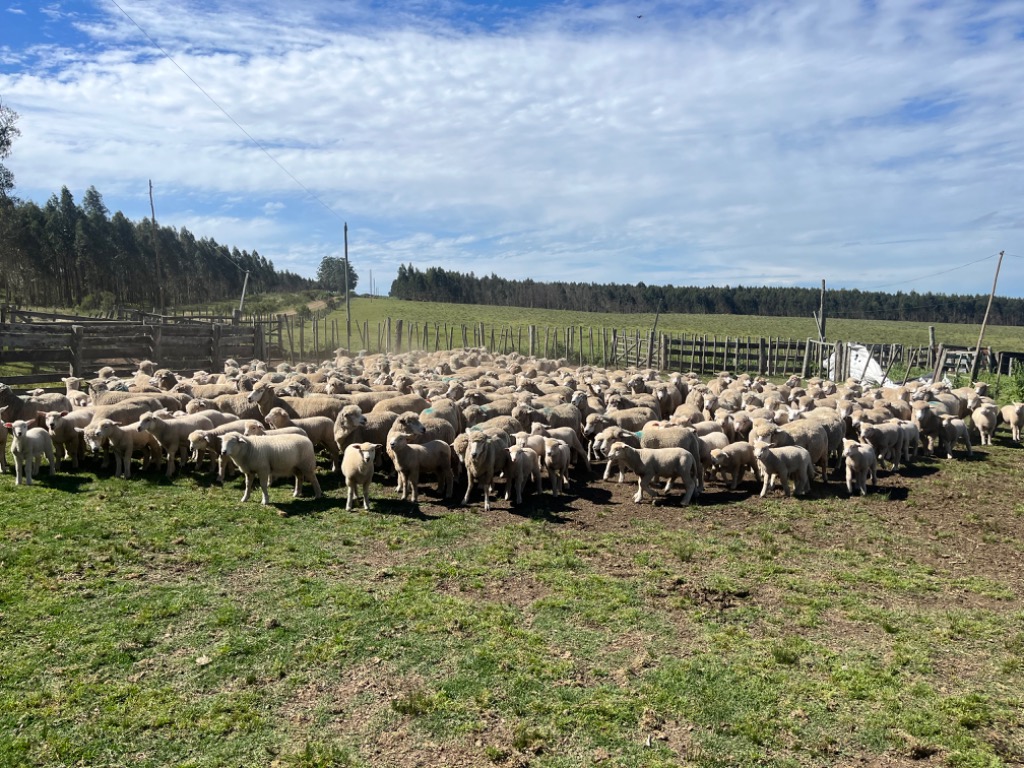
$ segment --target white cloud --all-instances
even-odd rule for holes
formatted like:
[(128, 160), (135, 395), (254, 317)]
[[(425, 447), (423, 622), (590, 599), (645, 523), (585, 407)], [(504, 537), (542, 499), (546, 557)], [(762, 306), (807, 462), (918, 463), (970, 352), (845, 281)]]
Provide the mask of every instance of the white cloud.
[[(106, 3), (77, 25), (92, 43), (13, 52), (37, 66), (0, 76), (0, 92), (22, 114), (22, 135), (9, 162), (22, 192), (47, 196), (64, 184), (79, 191), (92, 184), (129, 215), (142, 216), (146, 179), (173, 193), (194, 194), (211, 206), (207, 214), (184, 212), (174, 223), (240, 248), (279, 253), (292, 270), (311, 275), (339, 241), (342, 219), (366, 238), (355, 247), (382, 284), (402, 262), (515, 277), (616, 282), (761, 282), (868, 286), (922, 276), (1010, 247), (1021, 232), (1024, 109), (1017, 93), (1024, 78), (1024, 12), (1016, 2), (783, 3), (727, 4), (719, 15), (688, 15), (688, 5), (646, 6), (640, 20), (628, 5), (564, 6), (520, 20), (501, 19), (497, 33), (472, 17), (414, 19), (403, 10), (334, 3), (184, 4), (123, 2), (125, 9), (215, 103), (144, 39), (136, 26)], [(907, 288), (986, 292), (991, 278), (976, 272)], [(1001, 293), (1024, 294), (1024, 279), (1010, 271)], [(260, 143), (255, 146), (223, 112)]]

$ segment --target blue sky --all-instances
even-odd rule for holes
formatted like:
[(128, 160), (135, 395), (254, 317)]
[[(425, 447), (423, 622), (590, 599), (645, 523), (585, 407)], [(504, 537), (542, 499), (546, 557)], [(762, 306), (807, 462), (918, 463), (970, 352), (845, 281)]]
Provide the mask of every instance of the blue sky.
[(400, 264), (541, 280), (689, 285), (816, 285), (890, 291), (989, 292), (998, 251), (1006, 250), (998, 294), (1024, 297), (1024, 0), (827, 0), (535, 3), (234, 0), (0, 0), (0, 99), (19, 113), (21, 134), (8, 161), (21, 197), (42, 203), (66, 184), (78, 199), (93, 184), (111, 208), (138, 220), (149, 215), (148, 182), (153, 180), (159, 222), (265, 255), (279, 267), (313, 277), (322, 257), (341, 254), (343, 221), (349, 224), (349, 253), (364, 289), (371, 271), (379, 292), (386, 292)]

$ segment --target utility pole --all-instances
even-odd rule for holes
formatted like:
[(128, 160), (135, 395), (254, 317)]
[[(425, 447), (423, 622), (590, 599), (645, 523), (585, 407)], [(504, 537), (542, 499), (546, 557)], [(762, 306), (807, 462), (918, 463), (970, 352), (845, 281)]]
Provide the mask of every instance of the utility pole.
[(1000, 251), (991, 292), (981, 327), (970, 374), (970, 382), (973, 384), (977, 376), (979, 367), (982, 342), (994, 297), (999, 274), (1004, 254), (1004, 251)]
[(158, 240), (155, 216), (155, 210), (153, 194), (153, 185), (151, 180), (149, 180), (149, 195), (151, 206), (151, 218), (156, 275), (156, 279), (158, 290), (158, 298), (159, 310), (162, 315), (164, 309), (164, 288), (162, 280), (161, 269), (158, 246)]
[(344, 263), (345, 285), (346, 314), (347, 336), (346, 349), (351, 351), (351, 318), (350, 303), (349, 280), (348, 238), (348, 230), (347, 221), (344, 224)]

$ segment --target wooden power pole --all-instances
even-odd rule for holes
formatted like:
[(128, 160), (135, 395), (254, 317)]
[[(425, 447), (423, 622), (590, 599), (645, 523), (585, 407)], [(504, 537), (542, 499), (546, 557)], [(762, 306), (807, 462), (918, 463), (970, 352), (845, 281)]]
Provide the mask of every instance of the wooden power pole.
[(351, 319), (350, 302), (349, 279), (348, 237), (348, 231), (347, 222), (344, 223), (344, 263), (345, 285), (346, 315), (347, 338), (346, 345), (346, 350), (351, 352)]
[(158, 236), (155, 217), (155, 208), (153, 194), (153, 185), (151, 180), (149, 180), (149, 195), (151, 206), (151, 221), (153, 240), (154, 254), (156, 273), (156, 279), (158, 290), (158, 308), (161, 315), (164, 310), (164, 288), (162, 278), (158, 244)]
[(972, 364), (970, 378), (971, 384), (975, 381), (979, 368), (982, 343), (991, 308), (996, 290), (997, 283), (1002, 261), (1004, 255), (1004, 251), (1000, 251), (992, 288), (980, 331), (976, 349)]

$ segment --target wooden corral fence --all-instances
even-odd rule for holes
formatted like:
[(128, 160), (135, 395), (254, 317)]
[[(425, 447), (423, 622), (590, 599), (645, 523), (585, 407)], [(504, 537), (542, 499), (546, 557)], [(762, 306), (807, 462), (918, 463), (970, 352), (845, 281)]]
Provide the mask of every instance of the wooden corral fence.
[(147, 323), (112, 321), (77, 321), (56, 322), (24, 322), (8, 321), (0, 324), (0, 363), (5, 369), (27, 372), (3, 376), (3, 382), (13, 386), (52, 382), (68, 375), (89, 377), (102, 367), (110, 366), (120, 373), (134, 372), (140, 362), (147, 359), (177, 371), (222, 370), (225, 359), (249, 360), (266, 354), (260, 330), (253, 326), (196, 323), (159, 325)]
[[(500, 354), (518, 353), (610, 368), (650, 368), (711, 374), (726, 370), (779, 377), (792, 375), (850, 377), (850, 344), (774, 337), (720, 337), (715, 335), (659, 333), (650, 330), (576, 326), (499, 325), (423, 322), (387, 319), (379, 323), (354, 322), (350, 330), (324, 310), (307, 315), (279, 314), (270, 316), (218, 318), (226, 322), (210, 322), (196, 315), (163, 316), (126, 309), (119, 314), (134, 320), (110, 320), (0, 308), (0, 365), (30, 369), (23, 376), (3, 376), (8, 383), (30, 384), (54, 381), (69, 373), (89, 376), (105, 364), (129, 373), (145, 358), (179, 371), (219, 370), (227, 358), (298, 362), (332, 359), (336, 350), (397, 353), (413, 350), (438, 351), (474, 347)], [(887, 375), (894, 367), (906, 375), (912, 370), (951, 374), (969, 370), (971, 349), (890, 344), (864, 344)], [(1021, 364), (1024, 353), (986, 353), (981, 369), (1008, 373), (1012, 363)]]

